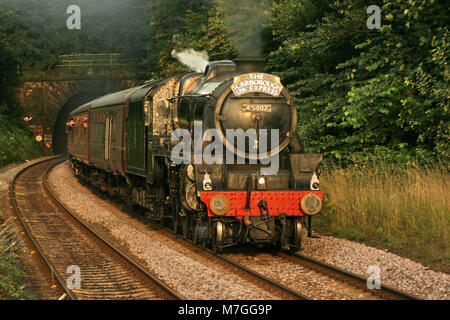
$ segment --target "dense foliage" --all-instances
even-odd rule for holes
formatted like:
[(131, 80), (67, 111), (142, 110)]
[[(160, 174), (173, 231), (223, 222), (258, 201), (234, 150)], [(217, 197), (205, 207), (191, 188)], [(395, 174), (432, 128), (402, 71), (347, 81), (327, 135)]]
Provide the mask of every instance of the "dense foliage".
[(34, 159), (41, 154), (40, 146), (35, 140), (30, 130), (23, 125), (17, 116), (10, 116), (8, 110), (13, 109), (8, 107), (5, 105), (0, 105), (0, 168), (11, 163)]
[(173, 50), (181, 51), (189, 48), (199, 51), (205, 51), (211, 60), (231, 59), (236, 56), (236, 50), (228, 36), (227, 29), (224, 20), (224, 14), (223, 9), (212, 0), (154, 0), (147, 3), (146, 8), (146, 13), (149, 18), (152, 31), (155, 35), (152, 43), (154, 51), (150, 52), (147, 56), (148, 66), (152, 66), (154, 71), (153, 76), (169, 76), (181, 72), (188, 71), (172, 55)]
[[(142, 43), (146, 32), (141, 28), (146, 22), (140, 6), (147, 2), (143, 0), (129, 0), (125, 2), (120, 0), (102, 0), (98, 1), (82, 0), (73, 1), (65, 0), (0, 0), (0, 36), (21, 64), (35, 64), (46, 65), (56, 63), (58, 54), (87, 53), (119, 53), (126, 57), (141, 57), (144, 50)], [(70, 15), (65, 12), (69, 6), (75, 4), (81, 8), (81, 30), (69, 30), (65, 24)]]
[(300, 115), (300, 129), (310, 149), (333, 155), (338, 160), (350, 154), (376, 154), (390, 160), (405, 162), (415, 159), (424, 162), (448, 158), (449, 119), (448, 110), (449, 87), (448, 54), (449, 33), (446, 24), (448, 20), (448, 8), (445, 1), (378, 1), (382, 16), (381, 30), (369, 30), (366, 25), (366, 2), (354, 0), (335, 1), (331, 4), (326, 1), (307, 1), (285, 0), (273, 5), (273, 20), (272, 27), (275, 41), (280, 46), (269, 54), (270, 70), (279, 73), (292, 91), (296, 92)]
[(20, 256), (24, 249), (19, 237), (20, 237), (19, 233), (13, 229), (10, 225), (4, 222), (4, 218), (2, 213), (0, 210), (0, 300), (21, 300), (34, 298), (25, 292), (25, 289), (27, 280), (22, 265), (21, 267)]
[(172, 55), (173, 50), (193, 49), (206, 52), (211, 60), (230, 59), (240, 55), (261, 53), (267, 60), (267, 70), (281, 76), (283, 82), (295, 94), (300, 117), (299, 129), (308, 150), (321, 152), (330, 159), (345, 160), (351, 155), (363, 158), (374, 155), (378, 158), (399, 163), (414, 162), (429, 163), (437, 160), (448, 161), (449, 147), (449, 117), (448, 113), (449, 87), (448, 52), (449, 33), (447, 23), (449, 19), (446, 0), (375, 0), (370, 2), (381, 7), (381, 29), (368, 29), (366, 22), (370, 15), (366, 11), (368, 2), (360, 0), (251, 0), (247, 1), (227, 0), (103, 0), (99, 1), (79, 0), (75, 2), (82, 8), (82, 30), (67, 31), (65, 10), (72, 1), (0, 0), (0, 64), (0, 102), (6, 102), (3, 92), (6, 84), (15, 83), (17, 64), (31, 64), (49, 65), (56, 63), (57, 54), (115, 52), (139, 59), (139, 67), (150, 78), (167, 76), (187, 70)]
[[(0, 168), (12, 162), (21, 161), (34, 158), (40, 154), (40, 148), (34, 140), (30, 131), (23, 126), (19, 119), (19, 115), (17, 111), (14, 91), (14, 87), (20, 84), (17, 67), (23, 57), (26, 56), (33, 44), (27, 42), (26, 39), (21, 39), (19, 35), (27, 32), (20, 23), (17, 15), (8, 10), (0, 10), (0, 111)], [(21, 40), (12, 46), (10, 41), (14, 37)]]
[[(291, 91), (295, 93), (300, 116), (299, 129), (309, 151), (323, 152), (329, 159), (340, 160), (376, 158), (383, 161), (432, 163), (437, 160), (448, 161), (449, 117), (448, 110), (449, 90), (448, 49), (449, 33), (446, 23), (449, 19), (447, 6), (444, 0), (408, 1), (373, 1), (381, 10), (381, 30), (369, 29), (366, 23), (369, 16), (366, 1), (356, 0), (329, 1), (325, 0), (286, 0), (274, 1), (265, 8), (266, 1), (251, 1), (251, 5), (270, 17), (270, 23), (261, 23), (261, 16), (247, 15), (247, 20), (242, 19), (242, 12), (248, 12), (248, 6), (235, 1), (211, 0), (183, 1), (182, 6), (176, 0), (166, 1), (150, 1), (149, 14), (161, 42), (158, 68), (166, 75), (181, 71), (183, 67), (171, 57), (171, 49), (191, 48), (206, 51), (212, 59), (232, 58), (246, 52), (245, 46), (258, 36), (264, 47), (268, 71), (278, 74)], [(263, 29), (260, 35), (255, 34), (253, 26), (260, 23)], [(163, 14), (168, 6), (173, 9), (170, 18)], [(234, 20), (230, 23), (230, 14)]]

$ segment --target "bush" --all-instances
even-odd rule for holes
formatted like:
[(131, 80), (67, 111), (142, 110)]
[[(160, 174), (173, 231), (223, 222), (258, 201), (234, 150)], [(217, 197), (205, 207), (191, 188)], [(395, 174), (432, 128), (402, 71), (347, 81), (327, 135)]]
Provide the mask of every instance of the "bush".
[(369, 30), (366, 26), (368, 1), (354, 0), (326, 1), (317, 0), (285, 0), (273, 3), (272, 28), (275, 43), (268, 52), (268, 71), (278, 74), (291, 93), (295, 93), (299, 114), (299, 130), (308, 150), (322, 153), (329, 159), (346, 160), (347, 155), (366, 152), (373, 153), (381, 151), (401, 162), (410, 162), (412, 158), (422, 162), (438, 161), (448, 161), (450, 117), (448, 110), (449, 84), (448, 58), (450, 33), (448, 29), (447, 3), (441, 0), (431, 1), (384, 0), (371, 2), (380, 6), (382, 14), (382, 25), (380, 30)]
[(8, 109), (5, 105), (0, 105), (0, 168), (11, 163), (23, 161), (27, 159), (32, 159), (37, 157), (41, 154), (40, 147), (33, 137), (29, 129), (24, 127), (18, 120), (10, 116), (5, 116), (3, 111)]
[[(19, 255), (23, 247), (19, 239), (18, 233), (5, 223), (0, 223), (0, 300), (22, 299), (26, 299), (30, 298), (23, 292), (26, 280), (19, 259)], [(1, 211), (0, 213), (0, 219), (1, 217)]]

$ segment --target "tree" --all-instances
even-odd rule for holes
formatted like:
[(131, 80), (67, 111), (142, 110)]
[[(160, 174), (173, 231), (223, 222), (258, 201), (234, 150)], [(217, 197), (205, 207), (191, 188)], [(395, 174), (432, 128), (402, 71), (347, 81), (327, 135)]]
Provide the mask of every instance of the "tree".
[(174, 35), (174, 41), (175, 49), (179, 51), (185, 49), (191, 48), (198, 51), (206, 51), (211, 61), (218, 60), (231, 59), (235, 57), (237, 53), (235, 47), (229, 37), (224, 19), (224, 13), (222, 9), (212, 3), (205, 2), (204, 4), (198, 7), (196, 11), (189, 9), (184, 16), (180, 20), (184, 25), (178, 34)]
[(273, 21), (272, 25), (274, 37), (280, 44), (279, 48), (270, 54), (270, 69), (280, 75), (291, 90), (297, 94), (297, 103), (300, 115), (300, 132), (306, 139), (309, 148), (340, 159), (348, 155), (375, 153), (401, 161), (417, 159), (425, 162), (438, 156), (443, 157), (446, 144), (442, 141), (448, 137), (448, 67), (446, 57), (448, 53), (448, 31), (445, 26), (448, 15), (444, 1), (378, 1), (383, 16), (381, 30), (369, 30), (366, 26), (366, 3), (358, 0), (335, 1), (325, 9), (322, 2), (301, 1), (296, 4), (290, 0), (285, 0), (273, 5)]
[(186, 71), (186, 70), (176, 59), (172, 57), (172, 51), (176, 46), (174, 36), (181, 33), (184, 27), (183, 20), (187, 12), (197, 12), (208, 0), (152, 0), (147, 3), (145, 7), (147, 15), (150, 21), (150, 26), (154, 31), (154, 39), (156, 46), (156, 52), (152, 52), (149, 58), (157, 62), (158, 69), (156, 74), (163, 77)]

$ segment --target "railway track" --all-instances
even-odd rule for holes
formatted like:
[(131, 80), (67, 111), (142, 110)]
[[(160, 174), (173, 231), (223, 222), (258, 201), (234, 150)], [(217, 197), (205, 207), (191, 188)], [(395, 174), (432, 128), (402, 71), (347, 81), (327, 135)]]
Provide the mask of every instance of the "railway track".
[[(421, 299), (393, 288), (383, 285), (378, 289), (369, 290), (366, 283), (367, 279), (363, 277), (321, 262), (300, 254), (296, 254), (278, 251), (274, 254), (262, 253), (260, 250), (252, 249), (252, 252), (245, 253), (253, 256), (264, 255), (270, 260), (270, 256), (276, 257), (285, 261), (300, 265), (309, 275), (316, 274), (312, 282), (330, 283), (330, 281), (339, 282), (337, 289), (345, 291), (355, 299), (381, 299), (386, 300)], [(203, 255), (208, 259), (214, 260), (220, 265), (240, 275), (240, 276), (266, 290), (268, 290), (282, 299), (318, 299), (323, 298), (309, 291), (298, 290), (288, 284), (284, 284), (274, 277), (267, 276), (262, 272), (255, 271), (245, 263), (241, 263), (230, 255), (222, 255), (216, 254), (211, 250), (184, 238), (180, 235), (175, 233), (169, 228), (162, 227), (158, 224), (152, 224), (154, 230), (160, 232), (166, 237), (176, 238), (185, 246), (196, 253)], [(305, 281), (311, 281), (311, 275), (310, 278)]]
[(262, 288), (270, 291), (282, 299), (289, 300), (310, 300), (310, 297), (285, 285), (249, 268), (238, 262), (223, 255), (217, 254), (211, 250), (190, 240), (184, 238), (180, 235), (173, 232), (173, 230), (166, 228), (160, 229), (168, 235), (176, 238), (182, 241), (187, 246), (195, 249), (196, 252), (200, 252), (209, 258), (217, 261), (221, 265), (239, 274), (243, 278), (248, 280)]
[[(200, 245), (175, 233), (169, 228), (163, 227), (159, 224), (150, 222), (141, 215), (140, 215), (135, 217), (151, 226), (153, 231), (160, 233), (163, 237), (168, 238), (176, 239), (178, 243), (182, 245), (187, 249), (193, 252), (194, 254), (203, 256), (207, 259), (215, 262), (215, 265), (219, 265), (226, 269), (231, 270), (234, 274), (238, 274), (241, 278), (254, 284), (264, 290), (268, 291), (281, 299), (288, 300), (307, 300), (311, 299), (310, 297), (286, 286), (246, 267), (245, 266), (222, 255), (216, 254), (211, 250)], [(136, 213), (127, 204), (113, 200), (106, 195), (101, 193), (97, 188), (87, 185), (90, 190), (94, 192), (97, 196), (112, 202), (121, 210), (125, 210), (132, 214)]]
[[(369, 289), (367, 286), (367, 278), (320, 261), (299, 253), (294, 253), (283, 251), (276, 251), (274, 255), (281, 258), (286, 261), (301, 265), (305, 272), (311, 276), (312, 273), (319, 274), (316, 280), (329, 282), (329, 280), (335, 280), (339, 282), (338, 289), (344, 291), (348, 294), (359, 300), (421, 300), (422, 298), (415, 296), (383, 284), (380, 285), (380, 289)], [(310, 293), (306, 294), (289, 286), (284, 284), (277, 280), (253, 269), (225, 254), (216, 254), (211, 250), (190, 240), (184, 238), (180, 235), (174, 233), (170, 228), (164, 228), (164, 231), (192, 246), (212, 256), (223, 263), (235, 268), (241, 273), (246, 274), (260, 282), (267, 287), (272, 288), (286, 297), (290, 297), (294, 299), (311, 300), (318, 298)], [(258, 255), (258, 249), (252, 247), (251, 252), (244, 249), (245, 252), (251, 255)], [(267, 257), (269, 254), (263, 253)]]
[[(72, 299), (147, 299), (151, 300), (166, 299), (183, 299), (178, 293), (169, 287), (137, 262), (109, 242), (62, 204), (52, 192), (47, 183), (47, 177), (51, 169), (56, 165), (66, 160), (61, 156), (37, 162), (21, 170), (14, 178), (11, 184), (10, 193), (13, 208), (33, 245), (55, 281), (54, 285), (58, 287), (63, 296)], [(78, 269), (81, 278), (78, 285), (75, 275)]]
[(358, 288), (375, 297), (387, 300), (420, 300), (421, 298), (399, 290), (381, 283), (379, 289), (368, 289), (367, 284), (367, 278), (357, 274), (350, 272), (329, 264), (320, 261), (299, 253), (281, 252), (277, 252), (276, 255), (282, 258), (299, 264), (302, 266), (331, 278), (336, 279), (353, 287)]
[[(367, 279), (361, 276), (322, 262), (298, 253), (293, 253), (281, 251), (276, 251), (275, 256), (296, 264), (300, 264), (306, 273), (310, 277), (309, 281), (314, 280), (329, 283), (330, 279), (339, 282), (337, 288), (359, 300), (419, 300), (420, 298), (385, 285), (381, 285), (380, 289), (368, 289), (367, 284)], [(260, 282), (266, 287), (271, 288), (280, 293), (284, 297), (292, 299), (311, 300), (321, 298), (309, 292), (305, 293), (281, 282), (274, 278), (257, 271), (226, 254), (216, 254), (211, 250), (184, 238), (177, 234), (174, 234), (172, 230), (164, 228), (165, 231), (178, 238), (190, 245), (210, 255), (223, 263), (235, 268), (241, 273), (253, 278)], [(255, 250), (252, 249), (251, 255), (258, 255)], [(314, 273), (319, 275), (315, 278), (311, 275)], [(267, 257), (269, 254), (263, 253)]]
[[(301, 265), (305, 272), (309, 274), (314, 273), (319, 274), (316, 280), (329, 282), (330, 279), (339, 281), (338, 289), (344, 291), (358, 300), (421, 300), (422, 298), (415, 296), (383, 284), (380, 285), (380, 289), (369, 289), (367, 286), (367, 278), (320, 261), (299, 253), (295, 253), (277, 250), (274, 255), (281, 258), (286, 261)], [(306, 294), (301, 291), (284, 284), (277, 280), (260, 272), (256, 271), (226, 254), (216, 254), (212, 250), (183, 237), (175, 233), (169, 228), (163, 228), (164, 231), (201, 251), (206, 253), (225, 264), (235, 268), (241, 273), (246, 274), (260, 282), (267, 287), (272, 288), (286, 297), (290, 297), (294, 299), (311, 300), (318, 298), (310, 293)], [(253, 248), (249, 251), (244, 248), (244, 252), (251, 255), (256, 255), (260, 254), (260, 250)], [(267, 257), (269, 254), (263, 253)]]
[[(382, 284), (379, 289), (369, 289), (367, 285), (367, 278), (347, 271), (304, 255), (300, 253), (294, 253), (282, 251), (276, 251), (269, 253), (253, 248), (247, 248), (240, 249), (239, 253), (229, 253), (224, 255), (229, 259), (233, 261), (240, 261), (248, 268), (257, 270), (267, 277), (275, 279), (279, 275), (275, 275), (263, 266), (253, 263), (246, 262), (241, 255), (257, 258), (267, 266), (275, 265), (282, 266), (286, 269), (285, 278), (296, 280), (285, 284), (303, 293), (306, 286), (311, 299), (335, 299), (334, 295), (343, 299), (364, 300), (420, 300), (421, 298)], [(288, 276), (293, 269), (291, 277)], [(302, 286), (302, 290), (297, 288)], [(299, 281), (303, 282), (301, 285)]]
[[(331, 280), (337, 280), (333, 282), (339, 282), (338, 289), (346, 291), (348, 295), (358, 299), (407, 300), (419, 298), (393, 288), (383, 285), (378, 289), (367, 289), (367, 278), (360, 276), (307, 257), (303, 255), (277, 251), (276, 256), (297, 264), (301, 264), (306, 273), (310, 272), (318, 274), (316, 281), (327, 282)], [(174, 233), (172, 229), (163, 227), (159, 224), (151, 224), (154, 229), (161, 232), (168, 237), (173, 237), (185, 244), (186, 247), (201, 253), (210, 259), (216, 260), (219, 264), (232, 270), (261, 287), (276, 293), (280, 297), (284, 299), (294, 299), (309, 300), (321, 298), (310, 292), (297, 290), (288, 285), (284, 284), (272, 277), (265, 275), (226, 255), (217, 254), (201, 245)], [(249, 254), (259, 254), (254, 250)], [(95, 188), (90, 188), (95, 191)]]

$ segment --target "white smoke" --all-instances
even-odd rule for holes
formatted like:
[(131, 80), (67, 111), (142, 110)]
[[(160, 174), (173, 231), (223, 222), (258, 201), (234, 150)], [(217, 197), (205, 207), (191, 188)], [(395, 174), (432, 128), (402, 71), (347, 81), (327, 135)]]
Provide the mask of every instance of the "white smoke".
[(187, 49), (180, 52), (175, 51), (177, 50), (172, 50), (171, 55), (183, 64), (192, 70), (198, 72), (204, 72), (206, 67), (209, 62), (208, 59), (209, 59), (208, 55), (206, 51), (201, 51), (199, 52), (192, 49)]

